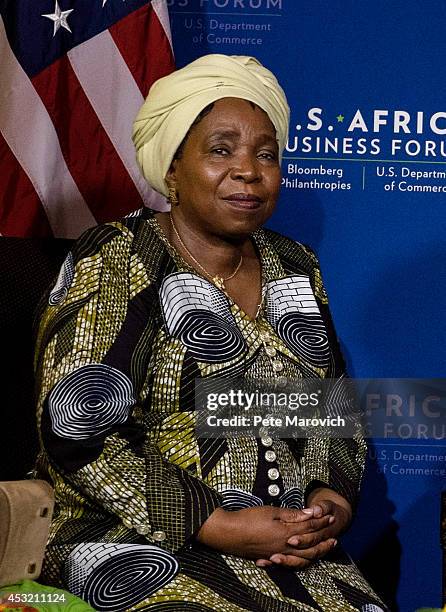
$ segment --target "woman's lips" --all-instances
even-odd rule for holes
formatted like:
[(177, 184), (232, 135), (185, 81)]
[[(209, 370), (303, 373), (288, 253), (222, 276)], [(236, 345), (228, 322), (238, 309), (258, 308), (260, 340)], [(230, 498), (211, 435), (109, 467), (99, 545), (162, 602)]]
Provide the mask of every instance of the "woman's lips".
[(260, 207), (262, 203), (262, 199), (257, 196), (252, 194), (248, 194), (236, 193), (223, 197), (222, 199), (228, 202), (233, 206), (237, 208), (245, 210), (256, 209)]

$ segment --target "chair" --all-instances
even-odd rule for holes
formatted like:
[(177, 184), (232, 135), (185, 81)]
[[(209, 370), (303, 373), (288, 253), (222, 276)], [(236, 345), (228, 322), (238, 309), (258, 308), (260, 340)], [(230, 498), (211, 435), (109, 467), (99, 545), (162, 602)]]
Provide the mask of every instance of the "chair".
[(2, 460), (0, 464), (0, 579), (1, 585), (12, 584), (21, 579), (34, 579), (38, 577), (43, 557), (53, 505), (52, 488), (46, 482), (25, 480), (35, 461), (38, 448), (38, 438), (36, 430), (33, 372), (33, 325), (34, 315), (40, 298), (57, 273), (71, 245), (71, 241), (48, 239), (27, 239), (0, 237), (0, 336), (3, 348), (1, 379), (3, 432), (2, 441)]

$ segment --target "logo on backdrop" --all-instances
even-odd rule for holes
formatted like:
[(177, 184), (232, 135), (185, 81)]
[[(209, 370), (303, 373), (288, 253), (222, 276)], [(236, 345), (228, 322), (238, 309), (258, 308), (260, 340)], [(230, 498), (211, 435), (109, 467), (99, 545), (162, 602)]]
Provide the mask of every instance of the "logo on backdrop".
[(169, 12), (172, 17), (172, 28), (181, 30), (182, 35), (189, 38), (188, 42), (197, 47), (206, 47), (209, 52), (220, 52), (233, 53), (240, 47), (247, 47), (247, 53), (255, 54), (255, 50), (273, 41), (273, 35), (280, 22), (284, 0), (167, 0)]
[(387, 191), (398, 191), (402, 193), (445, 194), (446, 187), (446, 111), (428, 113), (421, 111), (412, 112), (398, 109), (376, 109), (368, 110), (356, 109), (349, 113), (331, 113), (320, 107), (313, 107), (301, 115), (302, 119), (292, 125), (284, 157), (284, 177), (282, 183), (285, 188), (298, 189), (319, 189), (331, 191), (372, 188)]

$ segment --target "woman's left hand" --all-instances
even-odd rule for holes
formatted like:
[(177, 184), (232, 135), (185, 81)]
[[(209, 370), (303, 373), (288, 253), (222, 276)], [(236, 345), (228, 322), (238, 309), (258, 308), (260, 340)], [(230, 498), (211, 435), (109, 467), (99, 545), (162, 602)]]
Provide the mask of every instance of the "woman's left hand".
[(351, 521), (352, 513), (350, 504), (342, 497), (330, 489), (326, 488), (317, 489), (310, 495), (307, 506), (313, 509), (314, 516), (318, 518), (328, 515), (334, 516), (334, 520), (326, 527), (318, 531), (291, 537), (286, 543), (298, 549), (298, 553), (293, 555), (278, 553), (271, 556), (269, 560), (260, 559), (255, 563), (260, 567), (265, 567), (276, 564), (286, 567), (294, 567), (297, 561), (304, 559), (310, 563), (319, 559), (327, 554), (327, 547), (323, 544), (328, 540), (335, 539), (346, 530)]

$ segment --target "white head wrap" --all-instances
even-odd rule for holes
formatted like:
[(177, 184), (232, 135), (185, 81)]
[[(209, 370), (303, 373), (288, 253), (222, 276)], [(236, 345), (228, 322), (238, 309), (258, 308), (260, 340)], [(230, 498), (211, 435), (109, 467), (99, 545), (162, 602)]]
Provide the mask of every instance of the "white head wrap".
[(254, 58), (247, 56), (228, 56), (220, 54), (211, 54), (199, 58), (188, 65), (158, 80), (153, 84), (147, 97), (136, 118), (133, 128), (133, 139), (136, 149), (138, 162), (147, 181), (156, 190), (167, 197), (168, 191), (165, 179), (175, 153), (197, 116), (205, 107), (219, 99), (229, 97), (241, 98), (253, 102), (266, 112), (275, 128), (279, 147), (280, 157), (287, 141), (290, 111), (285, 95), (274, 75)]

